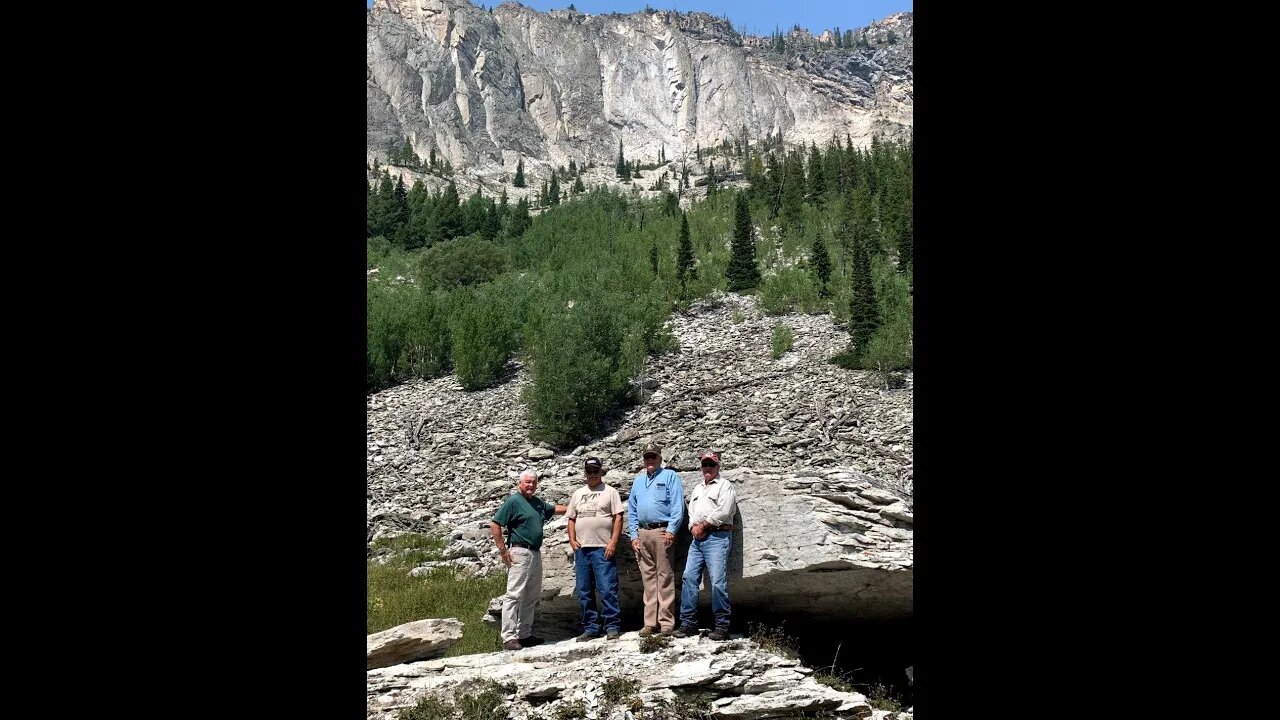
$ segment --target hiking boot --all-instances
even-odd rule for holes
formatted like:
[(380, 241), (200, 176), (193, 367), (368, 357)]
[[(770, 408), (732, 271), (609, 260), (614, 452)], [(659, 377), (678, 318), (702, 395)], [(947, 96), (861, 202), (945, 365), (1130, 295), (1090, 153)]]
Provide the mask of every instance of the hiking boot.
[(524, 648), (532, 647), (543, 644), (544, 640), (536, 636), (532, 636), (518, 640), (519, 644)]
[(651, 636), (655, 633), (655, 629), (651, 627), (646, 626), (641, 629), (638, 633), (639, 637), (647, 637)]
[(620, 633), (619, 629), (615, 628), (607, 629), (606, 635), (607, 639), (611, 641), (615, 641), (619, 639)]
[(718, 627), (708, 635), (709, 639), (716, 641), (725, 641), (729, 639), (729, 629), (726, 627)]
[(679, 638), (683, 638), (696, 636), (699, 634), (697, 628), (692, 626), (682, 626), (674, 632), (674, 637)]
[(589, 632), (585, 632), (574, 639), (578, 642), (584, 642), (592, 640), (598, 637), (598, 635), (594, 633)]
[(522, 646), (518, 640), (509, 640), (504, 642), (502, 646), (503, 650), (508, 651), (514, 651), (522, 649)]
[(674, 629), (666, 629), (668, 630), (663, 630), (659, 632), (660, 635), (668, 637), (672, 636), (674, 633)]

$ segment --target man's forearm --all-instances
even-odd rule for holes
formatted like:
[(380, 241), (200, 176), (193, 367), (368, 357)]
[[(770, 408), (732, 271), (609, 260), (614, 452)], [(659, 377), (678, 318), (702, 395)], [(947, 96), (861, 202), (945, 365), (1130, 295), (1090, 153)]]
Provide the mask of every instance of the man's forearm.
[(505, 552), (505, 547), (502, 536), (502, 528), (496, 523), (492, 521), (490, 523), (491, 533), (498, 549), (500, 553)]
[(611, 542), (616, 544), (620, 538), (622, 526), (622, 518), (621, 514), (615, 514), (613, 524), (612, 531)]

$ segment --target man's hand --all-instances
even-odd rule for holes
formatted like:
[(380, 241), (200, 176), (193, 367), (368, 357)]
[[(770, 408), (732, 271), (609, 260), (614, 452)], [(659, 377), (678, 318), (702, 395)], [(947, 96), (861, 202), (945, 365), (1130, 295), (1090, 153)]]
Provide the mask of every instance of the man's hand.
[(616, 551), (616, 547), (617, 543), (611, 540), (605, 547), (605, 555), (606, 559), (611, 559)]
[(664, 548), (670, 548), (674, 541), (675, 537), (671, 532), (663, 531), (664, 544)]
[(506, 567), (510, 568), (513, 563), (510, 549), (506, 548), (501, 551), (500, 557)]
[(576, 538), (570, 538), (569, 543), (575, 552), (582, 547), (580, 542), (578, 542)]
[(702, 540), (706, 538), (708, 533), (706, 523), (696, 523), (691, 529), (694, 537), (698, 540)]
[(633, 548), (633, 552), (639, 553), (641, 545), (639, 538), (633, 538), (631, 543)]

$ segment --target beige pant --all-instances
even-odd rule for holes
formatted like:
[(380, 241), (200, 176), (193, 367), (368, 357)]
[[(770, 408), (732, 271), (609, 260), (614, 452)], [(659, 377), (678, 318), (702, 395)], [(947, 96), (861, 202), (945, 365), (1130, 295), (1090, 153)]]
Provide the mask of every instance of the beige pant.
[(644, 625), (663, 631), (675, 630), (675, 604), (674, 575), (672, 567), (672, 548), (664, 548), (664, 535), (661, 529), (639, 530), (640, 550), (636, 553), (641, 574), (643, 587), (644, 617)]
[(501, 631), (503, 643), (510, 640), (526, 639), (531, 636), (535, 610), (540, 600), (543, 574), (541, 552), (521, 547), (511, 547), (512, 566), (508, 569), (507, 589), (502, 602)]

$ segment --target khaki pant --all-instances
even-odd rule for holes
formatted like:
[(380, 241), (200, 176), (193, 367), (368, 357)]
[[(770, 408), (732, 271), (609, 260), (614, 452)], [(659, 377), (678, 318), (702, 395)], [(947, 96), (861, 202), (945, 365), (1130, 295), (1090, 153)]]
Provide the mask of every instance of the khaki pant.
[(661, 529), (640, 529), (639, 533), (640, 549), (636, 554), (642, 578), (644, 610), (644, 626), (658, 629), (661, 632), (675, 630), (675, 604), (674, 575), (672, 567), (672, 548), (664, 548), (664, 535)]
[(502, 641), (525, 639), (531, 636), (535, 610), (540, 600), (543, 573), (541, 552), (521, 547), (511, 547), (512, 566), (508, 569), (507, 589), (502, 601), (501, 631)]

